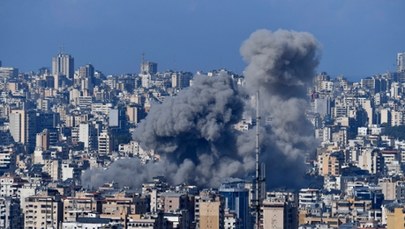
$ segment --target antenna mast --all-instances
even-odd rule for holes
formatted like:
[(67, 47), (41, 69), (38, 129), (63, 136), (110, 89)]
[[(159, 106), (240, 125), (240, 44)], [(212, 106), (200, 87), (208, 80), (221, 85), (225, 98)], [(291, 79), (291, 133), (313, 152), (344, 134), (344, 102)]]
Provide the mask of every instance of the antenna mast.
[(142, 52), (142, 61), (141, 61), (143, 65), (145, 62), (145, 54), (146, 53)]
[(259, 136), (260, 113), (259, 110), (259, 89), (256, 94), (256, 145), (255, 149), (256, 159), (256, 175), (255, 180), (256, 178), (255, 189), (255, 229), (257, 229), (261, 228), (260, 225), (261, 196), (262, 182), (261, 172), (259, 160), (260, 151)]

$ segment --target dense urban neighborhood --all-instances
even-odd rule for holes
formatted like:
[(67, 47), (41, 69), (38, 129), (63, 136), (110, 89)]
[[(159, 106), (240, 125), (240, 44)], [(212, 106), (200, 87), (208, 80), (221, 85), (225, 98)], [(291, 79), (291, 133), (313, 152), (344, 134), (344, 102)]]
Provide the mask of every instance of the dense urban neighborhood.
[[(272, 141), (284, 132), (277, 132), (279, 118), (283, 114), (271, 107), (271, 116), (266, 113), (259, 116), (259, 108), (267, 106), (266, 93), (261, 91), (261, 97), (243, 91), (250, 86), (244, 73), (237, 74), (223, 68), (207, 72), (159, 71), (158, 64), (143, 58), (138, 73), (107, 75), (91, 64), (75, 67), (74, 56), (61, 51), (52, 58), (51, 68), (45, 67), (33, 72), (20, 72), (17, 66), (0, 66), (0, 228), (55, 228), (74, 229), (78, 228), (179, 229), (197, 228), (201, 229), (300, 228), (405, 228), (405, 53), (397, 53), (395, 71), (366, 76), (356, 83), (342, 76), (330, 76), (327, 72), (315, 73), (303, 93), (306, 106), (292, 109), (286, 114), (294, 116), (296, 109), (303, 113), (302, 125), (290, 126), (306, 141), (287, 137), (285, 141)], [(260, 139), (257, 146), (265, 163), (260, 170), (260, 180), (254, 170), (255, 138)], [(292, 151), (273, 158), (268, 156), (273, 143), (282, 151)], [(247, 97), (250, 111), (238, 109), (244, 101), (234, 98)], [(194, 120), (196, 116), (187, 116), (186, 111), (194, 112), (201, 118), (210, 117), (204, 123)], [(173, 121), (184, 117), (195, 126)], [(194, 106), (198, 97), (206, 95), (208, 99)], [(204, 163), (211, 163), (213, 171), (205, 171)], [(280, 96), (297, 92), (284, 91), (270, 96)], [(194, 109), (207, 103), (215, 108)], [(205, 153), (206, 147), (213, 154), (209, 158)], [(259, 181), (262, 185), (259, 193), (255, 188)], [(213, 128), (212, 122), (221, 123), (217, 129)], [(311, 124), (309, 129), (301, 130), (306, 123)], [(150, 113), (150, 122), (143, 123)], [(283, 99), (279, 106), (286, 106)], [(290, 98), (299, 98), (298, 93)]]

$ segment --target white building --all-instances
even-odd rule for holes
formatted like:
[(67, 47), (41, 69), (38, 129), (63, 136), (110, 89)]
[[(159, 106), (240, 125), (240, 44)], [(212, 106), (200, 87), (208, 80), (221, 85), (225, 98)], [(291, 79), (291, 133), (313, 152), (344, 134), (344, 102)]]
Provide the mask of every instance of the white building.
[(318, 208), (322, 206), (320, 198), (320, 194), (318, 189), (314, 189), (306, 188), (305, 189), (301, 189), (299, 193), (299, 208), (302, 209), (311, 209)]
[(91, 123), (80, 123), (79, 128), (79, 142), (83, 142), (84, 144), (84, 148), (88, 150), (93, 149), (96, 145), (97, 144), (96, 131), (94, 127)]
[(111, 139), (109, 134), (107, 131), (103, 131), (98, 137), (98, 153), (101, 154), (107, 155), (111, 153), (112, 149)]
[(16, 156), (14, 151), (13, 148), (9, 147), (0, 147), (0, 172), (14, 172), (14, 171), (16, 167)]

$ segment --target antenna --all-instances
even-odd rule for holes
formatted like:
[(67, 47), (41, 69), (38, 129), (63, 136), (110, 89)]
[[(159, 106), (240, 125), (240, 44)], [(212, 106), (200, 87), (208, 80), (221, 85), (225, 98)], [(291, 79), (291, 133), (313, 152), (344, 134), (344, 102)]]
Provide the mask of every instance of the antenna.
[(145, 65), (145, 52), (142, 52), (141, 57), (141, 63), (140, 68), (141, 74), (144, 74), (145, 70), (144, 63)]
[(255, 182), (256, 180), (255, 187), (255, 229), (257, 229), (261, 228), (260, 224), (261, 196), (262, 188), (262, 184), (263, 180), (261, 172), (261, 166), (259, 162), (260, 158), (260, 150), (259, 133), (260, 129), (259, 128), (260, 122), (261, 116), (260, 118), (259, 105), (260, 102), (259, 97), (259, 89), (256, 94), (256, 145), (255, 149), (256, 159), (256, 173)]
[(145, 54), (146, 53), (142, 52), (142, 64), (146, 63), (145, 62)]

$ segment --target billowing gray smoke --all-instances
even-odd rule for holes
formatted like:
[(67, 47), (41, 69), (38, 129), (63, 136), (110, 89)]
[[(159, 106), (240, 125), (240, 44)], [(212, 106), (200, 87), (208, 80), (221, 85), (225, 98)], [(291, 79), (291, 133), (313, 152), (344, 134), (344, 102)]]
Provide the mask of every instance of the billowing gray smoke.
[(159, 106), (154, 106), (148, 115), (146, 120), (140, 124), (136, 131), (136, 140), (140, 142), (143, 148), (152, 149), (163, 155), (164, 159), (176, 164), (181, 163), (185, 160), (189, 160), (196, 166), (185, 173), (184, 181), (194, 182), (203, 185), (218, 185), (223, 178), (236, 174), (241, 175), (249, 169), (243, 162), (243, 157), (237, 154), (237, 133), (233, 127), (241, 118), (244, 104), (232, 78), (227, 75), (223, 75), (215, 77), (199, 76), (194, 78), (193, 86), (183, 91), (177, 96), (169, 99)]
[[(112, 166), (109, 170), (89, 171), (85, 176), (86, 180), (82, 179), (84, 184), (90, 182), (92, 186), (97, 186), (101, 183), (109, 181), (118, 174), (129, 180), (136, 176), (140, 176), (139, 180), (146, 181), (145, 177), (150, 178), (157, 175), (165, 175), (173, 183), (190, 182), (202, 185), (211, 185), (216, 186), (225, 178), (231, 176), (242, 176), (252, 169), (252, 163), (245, 163), (244, 155), (239, 155), (236, 144), (238, 133), (233, 127), (242, 117), (244, 103), (232, 78), (227, 75), (215, 76), (217, 77), (196, 76), (193, 81), (193, 86), (180, 92), (176, 97), (167, 98), (162, 104), (153, 106), (147, 117), (136, 130), (135, 136), (143, 149), (152, 149), (160, 154), (161, 160), (158, 164), (148, 163), (145, 167), (145, 173), (140, 169), (135, 169), (140, 165), (134, 164), (132, 169), (116, 169)], [(137, 177), (132, 184), (140, 184)], [(130, 167), (127, 162), (119, 162), (125, 164), (125, 168)], [(100, 178), (88, 179), (92, 176)]]
[[(313, 135), (313, 128), (305, 116), (305, 111), (309, 106), (306, 99), (306, 91), (312, 82), (315, 68), (318, 64), (319, 47), (315, 38), (308, 33), (280, 30), (273, 32), (266, 30), (259, 30), (251, 35), (249, 39), (244, 42), (241, 48), (241, 53), (248, 65), (245, 71), (246, 86), (251, 95), (260, 90), (261, 115), (268, 123), (262, 123), (263, 128), (262, 135), (262, 157), (266, 163), (267, 185), (271, 187), (287, 186), (288, 187), (300, 185), (302, 176), (305, 172), (304, 157), (315, 149), (316, 145)], [(253, 139), (251, 145), (253, 150)]]
[(84, 188), (90, 188), (99, 187), (108, 182), (117, 182), (121, 188), (124, 186), (136, 189), (141, 187), (141, 184), (147, 182), (151, 181), (151, 177), (160, 176), (164, 174), (171, 174), (171, 181), (175, 183), (179, 183), (183, 182), (188, 173), (194, 166), (188, 159), (179, 165), (163, 160), (155, 163), (142, 164), (140, 160), (136, 158), (122, 158), (113, 162), (107, 169), (99, 168), (88, 170), (82, 175), (82, 184)]
[[(137, 186), (157, 175), (165, 175), (172, 183), (190, 182), (205, 186), (217, 186), (226, 177), (244, 177), (253, 172), (255, 164), (254, 158), (255, 134), (253, 130), (241, 133), (234, 129), (233, 125), (241, 120), (243, 111), (253, 113), (245, 94), (242, 94), (229, 76), (223, 75), (214, 77), (200, 76), (194, 78), (193, 86), (180, 92), (178, 96), (166, 99), (162, 104), (153, 106), (147, 117), (136, 130), (136, 138), (144, 149), (153, 149), (162, 156), (160, 162), (154, 164), (140, 165), (136, 159), (116, 162), (107, 170), (89, 171), (83, 177), (84, 186), (89, 183), (93, 186), (98, 186), (104, 182), (114, 180), (125, 185)], [(302, 175), (305, 171), (304, 155), (311, 152), (315, 147), (312, 128), (304, 113), (308, 106), (305, 93), (314, 75), (314, 70), (318, 63), (318, 43), (311, 34), (280, 30), (273, 32), (266, 30), (261, 30), (254, 33), (242, 44), (241, 53), (248, 65), (245, 72), (246, 90), (251, 99), (260, 89), (261, 99), (261, 116), (269, 122), (262, 122), (261, 135), (262, 161), (266, 163), (268, 187), (291, 187), (300, 185)]]

